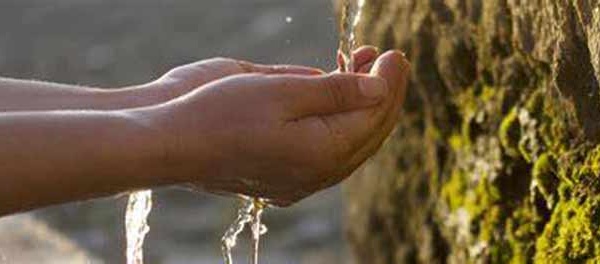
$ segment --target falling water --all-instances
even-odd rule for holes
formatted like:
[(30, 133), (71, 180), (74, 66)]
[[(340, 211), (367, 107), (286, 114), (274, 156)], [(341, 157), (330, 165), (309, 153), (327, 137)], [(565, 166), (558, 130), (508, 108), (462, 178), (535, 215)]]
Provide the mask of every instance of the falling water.
[(260, 236), (267, 232), (266, 226), (261, 223), (261, 218), (263, 211), (267, 204), (263, 199), (256, 198), (242, 197), (243, 205), (238, 209), (237, 216), (233, 223), (229, 227), (222, 238), (222, 250), (225, 264), (233, 264), (232, 253), (232, 249), (237, 245), (237, 237), (244, 229), (246, 225), (249, 225), (252, 233), (252, 264), (258, 264), (258, 253), (260, 240)]
[(357, 44), (355, 32), (356, 28), (361, 20), (363, 8), (366, 0), (344, 0), (342, 8), (342, 15), (340, 21), (340, 39), (339, 50), (344, 60), (344, 66), (342, 70), (344, 72), (355, 72), (355, 68), (354, 61), (351, 53), (356, 48)]
[(261, 219), (263, 211), (266, 206), (266, 204), (263, 200), (259, 199), (253, 199), (253, 203), (252, 218), (251, 226), (253, 246), (252, 250), (253, 254), (252, 263), (254, 264), (258, 264), (258, 256), (260, 241), (260, 236), (267, 232), (266, 226), (262, 223)]
[(152, 208), (152, 190), (143, 190), (145, 191), (140, 191), (130, 194), (125, 216), (126, 232), (127, 248), (126, 250), (127, 264), (143, 264), (143, 247), (144, 239), (149, 230), (149, 227), (147, 223), (147, 218)]

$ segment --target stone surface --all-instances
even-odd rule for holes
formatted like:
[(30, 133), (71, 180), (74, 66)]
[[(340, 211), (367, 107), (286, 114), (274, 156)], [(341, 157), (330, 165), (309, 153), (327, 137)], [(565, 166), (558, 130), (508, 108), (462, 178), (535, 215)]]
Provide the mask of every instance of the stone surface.
[(597, 263), (600, 259), (600, 142), (600, 1), (591, 0), (369, 0), (366, 5), (364, 21), (358, 30), (360, 43), (373, 44), (385, 49), (400, 48), (406, 51), (413, 65), (412, 82), (404, 114), (393, 137), (379, 154), (346, 188), (348, 231), (358, 263)]

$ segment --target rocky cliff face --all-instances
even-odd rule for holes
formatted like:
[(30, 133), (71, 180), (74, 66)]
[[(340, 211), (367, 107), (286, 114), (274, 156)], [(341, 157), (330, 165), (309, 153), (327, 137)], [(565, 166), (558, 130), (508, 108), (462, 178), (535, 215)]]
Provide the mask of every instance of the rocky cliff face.
[(359, 32), (361, 43), (405, 50), (413, 64), (412, 83), (404, 115), (393, 137), (370, 165), (347, 185), (347, 221), (350, 240), (359, 263), (600, 263), (600, 36), (600, 0), (369, 0)]

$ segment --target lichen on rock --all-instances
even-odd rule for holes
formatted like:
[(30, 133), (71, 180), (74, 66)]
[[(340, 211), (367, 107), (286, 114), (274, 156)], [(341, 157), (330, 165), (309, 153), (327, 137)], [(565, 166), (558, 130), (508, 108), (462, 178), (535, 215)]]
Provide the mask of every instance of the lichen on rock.
[(364, 22), (358, 30), (359, 42), (383, 47), (404, 49), (413, 65), (412, 79), (402, 120), (392, 138), (370, 164), (347, 184), (349, 236), (359, 263), (600, 263), (600, 78), (600, 2), (596, 0), (462, 0), (440, 1), (396, 0), (367, 0)]

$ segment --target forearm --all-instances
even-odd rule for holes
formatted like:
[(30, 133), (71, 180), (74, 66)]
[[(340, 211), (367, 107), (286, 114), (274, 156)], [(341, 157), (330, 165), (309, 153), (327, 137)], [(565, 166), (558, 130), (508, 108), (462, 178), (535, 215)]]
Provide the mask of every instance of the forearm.
[(0, 112), (15, 111), (34, 111), (57, 110), (79, 109), (94, 110), (106, 110), (132, 108), (156, 104), (164, 102), (176, 97), (182, 93), (181, 89), (175, 88), (169, 89), (166, 82), (155, 82), (142, 85), (116, 89), (104, 89), (35, 81), (0, 78)]
[(0, 114), (0, 215), (7, 214), (60, 203), (99, 197), (134, 189), (173, 183), (168, 180), (164, 166), (164, 148), (160, 141), (160, 133), (149, 128), (145, 124), (126, 112), (112, 111), (56, 111), (52, 112), (29, 112)]

